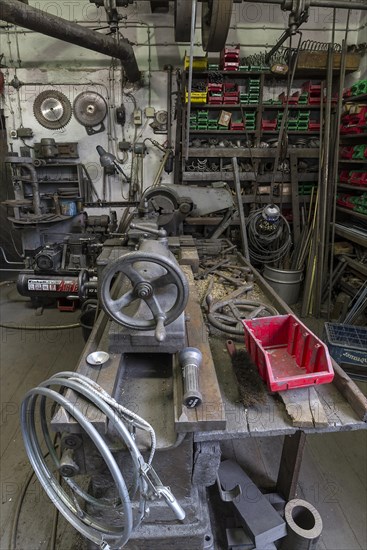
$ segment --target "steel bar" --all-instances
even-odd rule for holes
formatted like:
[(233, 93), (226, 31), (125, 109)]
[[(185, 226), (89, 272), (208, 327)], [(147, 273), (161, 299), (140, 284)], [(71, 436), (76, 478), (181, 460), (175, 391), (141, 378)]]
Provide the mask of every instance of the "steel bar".
[(337, 128), (335, 149), (334, 166), (333, 174), (334, 178), (332, 205), (331, 243), (330, 250), (330, 266), (329, 277), (330, 281), (329, 285), (328, 302), (328, 321), (330, 316), (332, 291), (332, 285), (331, 283), (333, 275), (332, 267), (333, 261), (333, 251), (335, 239), (336, 208), (336, 204), (338, 172), (340, 135), (339, 127), (343, 105), (343, 93), (345, 80), (346, 66), (347, 42), (348, 31), (350, 15), (350, 10), (348, 10), (346, 25), (345, 37), (342, 43), (342, 49), (338, 97), (338, 101), (336, 117), (336, 124)]
[(0, 0), (0, 19), (39, 33), (101, 53), (118, 59), (120, 60), (126, 72), (127, 77), (130, 81), (134, 82), (140, 79), (140, 73), (135, 56), (132, 45), (126, 41), (118, 41), (109, 36), (91, 30), (57, 16), (32, 7), (19, 1), (9, 0)]
[(306, 440), (306, 436), (303, 431), (299, 431), (292, 435), (287, 435), (284, 440), (278, 475), (277, 482), (277, 490), (287, 501), (295, 498), (297, 491), (297, 484)]
[[(311, 0), (309, 4), (312, 7), (320, 7), (329, 8), (344, 9), (367, 10), (367, 4), (364, 2), (357, 2), (341, 0)], [(252, 0), (252, 3), (271, 4), (284, 5), (284, 0)], [(248, 1), (244, 0), (242, 1)]]
[(237, 202), (237, 206), (239, 214), (240, 222), (240, 226), (242, 245), (243, 253), (246, 258), (249, 262), (250, 258), (248, 243), (245, 217), (244, 210), (241, 193), (241, 187), (239, 173), (238, 161), (236, 157), (233, 157), (232, 162), (233, 169), (234, 175), (234, 179)]
[[(188, 92), (187, 112), (186, 125), (186, 143), (185, 160), (188, 161), (189, 155), (190, 127), (191, 107), (191, 94), (192, 90), (193, 70), (194, 45), (195, 37), (196, 18), (197, 8), (197, 0), (192, 0), (192, 7), (191, 30), (190, 53), (189, 69)], [(184, 103), (186, 100), (186, 90), (183, 90)]]
[(172, 95), (173, 65), (167, 65), (166, 68), (168, 74), (167, 77), (168, 81), (167, 82), (167, 112), (168, 116), (167, 129), (167, 149), (171, 149), (172, 145)]
[(321, 306), (322, 285), (325, 276), (324, 271), (325, 262), (326, 236), (326, 223), (328, 202), (329, 169), (330, 149), (331, 109), (333, 74), (333, 49), (332, 44), (329, 44), (327, 72), (326, 101), (324, 128), (324, 141), (323, 170), (322, 185), (319, 200), (319, 242), (317, 258), (317, 266), (314, 305), (315, 307), (314, 312), (316, 316), (320, 316)]

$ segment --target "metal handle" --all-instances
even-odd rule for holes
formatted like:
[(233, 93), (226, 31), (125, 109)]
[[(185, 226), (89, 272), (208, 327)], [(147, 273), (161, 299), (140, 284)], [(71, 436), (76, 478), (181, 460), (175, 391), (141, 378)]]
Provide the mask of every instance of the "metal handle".
[(184, 405), (188, 408), (194, 408), (198, 406), (202, 403), (202, 395), (199, 388), (199, 370), (202, 360), (202, 355), (199, 349), (193, 348), (186, 348), (180, 352), (179, 357), (180, 364), (182, 365), (184, 390), (183, 401)]

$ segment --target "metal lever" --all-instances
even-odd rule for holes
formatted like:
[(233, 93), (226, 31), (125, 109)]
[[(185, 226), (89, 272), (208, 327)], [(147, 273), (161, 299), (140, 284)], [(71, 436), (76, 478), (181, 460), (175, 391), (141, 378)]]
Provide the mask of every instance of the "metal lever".
[(171, 509), (175, 515), (178, 520), (182, 521), (184, 520), (186, 515), (185, 512), (176, 499), (170, 490), (169, 487), (160, 487), (158, 490), (159, 495), (162, 496), (165, 500), (167, 504)]
[(183, 371), (184, 392), (183, 401), (184, 405), (188, 408), (194, 408), (202, 403), (202, 395), (199, 388), (199, 370), (202, 360), (202, 353), (196, 348), (191, 348), (189, 347), (182, 350), (179, 354), (179, 361), (182, 367)]
[(136, 229), (145, 233), (155, 235), (159, 237), (159, 238), (163, 238), (167, 237), (167, 232), (163, 229), (156, 229), (148, 228), (142, 225), (131, 223), (130, 226), (131, 229)]

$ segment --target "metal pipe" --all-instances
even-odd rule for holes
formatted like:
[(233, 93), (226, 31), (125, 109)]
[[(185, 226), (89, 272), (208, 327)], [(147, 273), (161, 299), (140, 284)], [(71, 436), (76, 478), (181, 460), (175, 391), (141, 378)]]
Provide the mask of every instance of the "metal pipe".
[(134, 82), (140, 79), (140, 73), (132, 46), (126, 41), (116, 41), (109, 36), (103, 35), (85, 28), (77, 24), (38, 9), (32, 7), (19, 1), (7, 0), (0, 0), (0, 19), (64, 41), (76, 45), (119, 59), (123, 65), (127, 76), (130, 81)]
[[(311, 0), (309, 5), (312, 7), (316, 7), (348, 9), (363, 10), (367, 10), (367, 4), (364, 2), (356, 2), (341, 0)], [(285, 3), (284, 0), (252, 0), (252, 3), (262, 3), (282, 5)], [(242, 1), (248, 1), (244, 0)]]
[(26, 163), (19, 164), (20, 168), (26, 169), (30, 173), (31, 179), (30, 183), (31, 183), (33, 198), (32, 200), (33, 204), (33, 208), (35, 215), (40, 216), (41, 214), (41, 203), (40, 198), (38, 181), (36, 169), (33, 165), (34, 164)]
[(16, 262), (8, 260), (6, 253), (3, 247), (1, 246), (0, 245), (0, 250), (2, 253), (4, 259), (6, 263), (6, 264), (11, 265), (24, 265), (24, 263), (23, 261), (19, 262)]
[(173, 66), (167, 64), (166, 69), (168, 73), (167, 90), (167, 112), (168, 116), (167, 129), (167, 148), (172, 148), (172, 86)]
[(331, 126), (331, 109), (332, 97), (333, 75), (333, 64), (334, 54), (332, 44), (329, 45), (327, 72), (327, 90), (324, 129), (324, 152), (323, 159), (324, 163), (322, 183), (320, 195), (319, 210), (319, 219), (320, 227), (319, 240), (318, 261), (317, 265), (318, 271), (317, 283), (315, 287), (315, 312), (316, 316), (320, 316), (321, 306), (321, 291), (323, 282), (325, 278), (324, 268), (325, 266), (326, 232), (326, 221), (328, 209), (328, 192), (329, 180), (330, 146), (331, 138), (330, 134)]
[(237, 204), (240, 222), (240, 227), (243, 253), (245, 258), (250, 262), (250, 256), (248, 242), (246, 225), (246, 221), (244, 211), (241, 192), (241, 187), (237, 157), (233, 157), (232, 162), (236, 195), (237, 200)]
[(348, 10), (345, 39), (343, 40), (342, 47), (341, 61), (337, 108), (336, 119), (336, 131), (335, 154), (334, 158), (333, 181), (331, 185), (332, 189), (332, 215), (330, 247), (330, 266), (329, 281), (328, 304), (328, 320), (330, 320), (330, 314), (332, 297), (333, 257), (335, 237), (336, 209), (338, 172), (340, 150), (340, 124), (343, 105), (343, 93), (345, 81), (348, 28), (350, 13)]
[[(191, 109), (191, 94), (192, 90), (193, 70), (194, 45), (195, 33), (196, 20), (197, 6), (197, 0), (192, 0), (192, 8), (191, 29), (190, 52), (189, 72), (188, 91), (187, 113), (186, 122), (186, 144), (185, 159), (187, 163), (189, 156), (190, 125)], [(184, 102), (186, 102), (186, 90), (183, 91), (184, 97)]]

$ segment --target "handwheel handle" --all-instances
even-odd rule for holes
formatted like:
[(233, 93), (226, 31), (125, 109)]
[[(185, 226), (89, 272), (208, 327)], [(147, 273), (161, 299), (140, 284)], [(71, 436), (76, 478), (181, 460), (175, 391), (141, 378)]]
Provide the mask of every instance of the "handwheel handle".
[(157, 320), (157, 323), (155, 331), (155, 337), (158, 342), (162, 342), (165, 340), (166, 336), (166, 332), (164, 324), (166, 318), (165, 315), (160, 315)]

